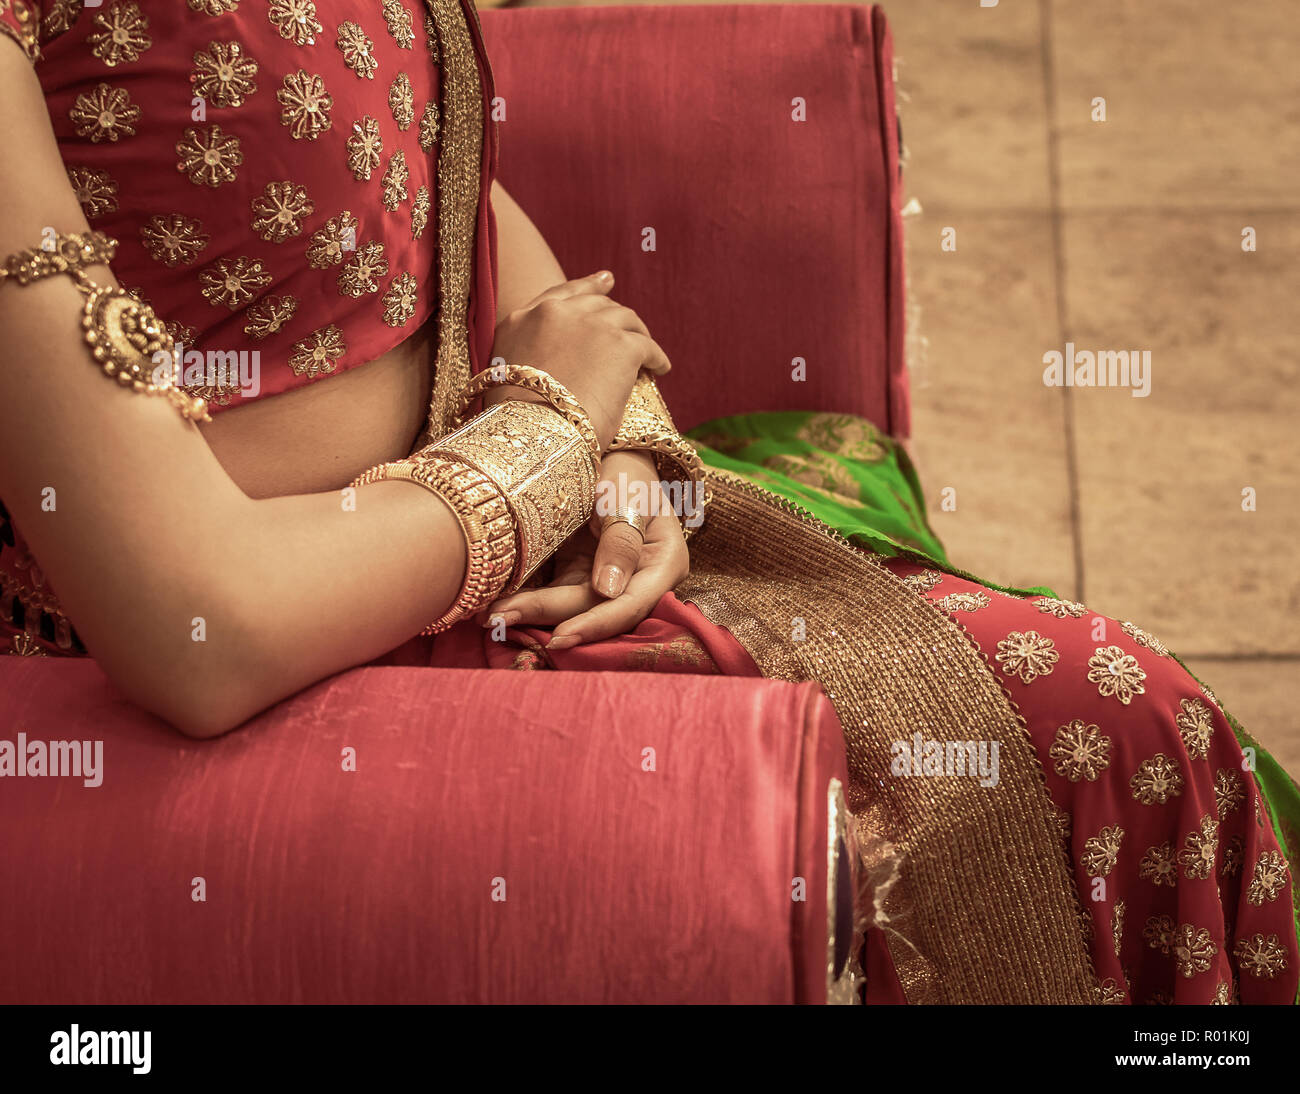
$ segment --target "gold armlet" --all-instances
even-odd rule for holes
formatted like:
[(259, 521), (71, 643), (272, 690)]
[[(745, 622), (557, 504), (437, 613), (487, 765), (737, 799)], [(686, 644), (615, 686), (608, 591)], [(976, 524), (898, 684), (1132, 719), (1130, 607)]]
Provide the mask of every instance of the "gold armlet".
[(578, 401), (566, 387), (544, 371), (527, 365), (508, 365), (499, 362), (476, 374), (465, 388), (455, 418), (458, 423), (462, 421), (471, 404), (491, 387), (507, 385), (521, 387), (542, 396), (553, 410), (558, 413), (577, 430), (588, 450), (594, 465), (599, 466), (601, 452), (599, 441), (589, 417)]
[(51, 248), (38, 248), (17, 252), (0, 262), (0, 289), (9, 280), (22, 287), (48, 277), (68, 275), (86, 299), (82, 311), (81, 327), (92, 357), (105, 374), (138, 393), (165, 396), (187, 420), (209, 421), (206, 402), (183, 391), (175, 382), (175, 344), (164, 323), (151, 308), (123, 289), (101, 286), (86, 275), (84, 269), (112, 262), (118, 242), (100, 232), (57, 235)]
[(444, 631), (498, 597), (515, 568), (516, 536), (512, 518), (500, 490), (486, 475), (467, 464), (432, 454), (426, 449), (406, 459), (383, 464), (362, 474), (351, 485), (358, 486), (385, 480), (412, 481), (442, 498), (454, 512), (466, 537), (468, 562), (463, 582), (456, 600), (444, 615), (420, 632), (427, 635)]
[(514, 520), (517, 534), (515, 567), (505, 591), (514, 592), (574, 532), (590, 518), (594, 505), (598, 465), (592, 460), (589, 445), (575, 424), (546, 405), (514, 400), (493, 405), (422, 451), (463, 462), (489, 478), (501, 492)]
[(607, 451), (641, 451), (651, 454), (673, 510), (682, 519), (684, 535), (689, 538), (702, 524), (712, 494), (704, 481), (704, 465), (693, 445), (679, 434), (652, 374), (642, 370), (633, 388), (620, 427)]

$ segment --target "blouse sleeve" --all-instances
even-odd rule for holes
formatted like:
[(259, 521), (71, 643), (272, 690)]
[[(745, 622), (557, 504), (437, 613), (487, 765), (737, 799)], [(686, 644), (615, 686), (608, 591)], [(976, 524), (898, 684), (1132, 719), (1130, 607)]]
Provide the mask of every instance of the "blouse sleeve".
[(32, 0), (0, 0), (0, 33), (13, 39), (34, 64), (40, 57), (40, 50), (38, 34), (41, 13), (39, 4)]

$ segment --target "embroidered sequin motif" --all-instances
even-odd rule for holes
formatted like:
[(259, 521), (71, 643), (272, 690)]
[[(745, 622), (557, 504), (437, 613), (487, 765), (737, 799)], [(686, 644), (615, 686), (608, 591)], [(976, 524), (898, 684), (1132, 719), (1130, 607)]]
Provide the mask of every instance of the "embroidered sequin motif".
[(392, 284), (383, 297), (383, 319), (388, 326), (397, 327), (405, 324), (415, 315), (417, 298), (417, 280), (410, 272), (404, 272), (394, 279)]
[(1114, 954), (1118, 958), (1121, 954), (1124, 922), (1126, 911), (1126, 904), (1124, 900), (1117, 900), (1114, 906), (1112, 918), (1112, 938)]
[(1090, 877), (1108, 876), (1117, 863), (1120, 846), (1125, 833), (1121, 826), (1106, 826), (1101, 829), (1098, 835), (1086, 840), (1080, 860), (1085, 870)]
[(1142, 762), (1130, 781), (1133, 797), (1143, 805), (1163, 804), (1170, 798), (1182, 794), (1184, 780), (1176, 764), (1161, 752)]
[(258, 63), (246, 54), (239, 42), (214, 42), (206, 50), (196, 51), (193, 57), (194, 70), (190, 78), (194, 93), (216, 108), (235, 108), (241, 106), (246, 99), (257, 91), (257, 85), (254, 79), (259, 69)]
[(67, 172), (71, 186), (88, 219), (118, 210), (118, 185), (105, 171), (73, 166)]
[(422, 184), (417, 191), (412, 204), (411, 220), (412, 226), (412, 239), (419, 241), (427, 225), (430, 208), (430, 196), (428, 187)]
[(331, 325), (313, 332), (306, 338), (295, 344), (289, 362), (292, 371), (297, 375), (310, 378), (320, 374), (333, 372), (346, 350), (346, 345), (341, 331), (335, 325)]
[(191, 10), (212, 16), (216, 16), (230, 12), (235, 12), (241, 0), (188, 0), (188, 5)]
[(1233, 952), (1243, 973), (1258, 979), (1272, 979), (1287, 969), (1286, 952), (1275, 933), (1267, 935), (1257, 933), (1250, 937), (1239, 939)]
[(414, 121), (414, 95), (412, 85), (408, 75), (404, 72), (399, 72), (391, 84), (388, 99), (391, 112), (399, 128), (403, 131), (408, 130)]
[(1135, 695), (1143, 694), (1145, 690), (1143, 683), (1147, 675), (1133, 655), (1127, 654), (1119, 646), (1098, 647), (1088, 663), (1089, 669), (1087, 679), (1096, 684), (1102, 697), (1114, 697), (1127, 706)]
[(1246, 797), (1242, 779), (1239, 773), (1231, 769), (1220, 769), (1215, 773), (1214, 788), (1217, 812), (1220, 818), (1226, 817), (1240, 807)]
[(270, 296), (249, 307), (246, 313), (248, 321), (244, 328), (245, 333), (256, 339), (263, 339), (280, 331), (288, 321), (294, 317), (298, 308), (298, 301), (292, 296), (287, 294)]
[(235, 182), (237, 170), (244, 160), (239, 138), (224, 133), (220, 126), (212, 125), (204, 129), (188, 128), (175, 146), (178, 157), (178, 170), (186, 173), (191, 183), (216, 188), (225, 183)]
[(281, 121), (289, 130), (295, 140), (301, 139), (314, 140), (331, 127), (330, 111), (333, 105), (333, 98), (327, 91), (322, 77), (299, 70), (284, 76), (283, 86), (277, 93), (277, 99), (282, 106)]
[(390, 156), (389, 164), (381, 183), (381, 198), (384, 208), (394, 212), (409, 196), (407, 186), (409, 179), (409, 172), (406, 164), (404, 152), (399, 149)]
[(387, 276), (389, 269), (389, 264), (385, 254), (385, 249), (382, 243), (371, 241), (359, 247), (353, 256), (344, 266), (337, 279), (339, 292), (343, 296), (358, 298), (366, 294), (378, 291), (377, 279)]
[(998, 643), (996, 659), (1009, 675), (1018, 676), (1024, 684), (1029, 684), (1039, 677), (1049, 675), (1059, 660), (1060, 655), (1051, 639), (1046, 638), (1031, 630), (1024, 632), (1012, 632)]
[(310, 267), (321, 269), (340, 264), (344, 259), (345, 254), (356, 250), (358, 222), (348, 210), (329, 220), (311, 236), (306, 253)]
[(1199, 830), (1188, 833), (1184, 848), (1177, 854), (1178, 862), (1183, 868), (1185, 877), (1191, 880), (1209, 878), (1213, 871), (1218, 845), (1218, 822), (1213, 818), (1208, 815), (1201, 818)]
[(336, 38), (336, 45), (342, 54), (345, 64), (360, 78), (373, 79), (377, 66), (377, 61), (374, 55), (373, 42), (364, 32), (358, 24), (352, 21), (346, 21), (339, 26)]
[(1087, 613), (1086, 607), (1081, 603), (1051, 598), (1044, 598), (1034, 602), (1038, 610), (1043, 613), (1052, 615), (1058, 618), (1079, 618)]
[(420, 121), (418, 137), (421, 148), (427, 153), (432, 151), (437, 141), (439, 133), (439, 114), (437, 104), (430, 101), (425, 107)]
[(1168, 657), (1168, 650), (1166, 646), (1152, 635), (1130, 622), (1124, 621), (1121, 625), (1122, 632), (1129, 637), (1137, 644), (1148, 649), (1157, 656)]
[(1222, 878), (1229, 879), (1238, 875), (1241, 871), (1244, 860), (1244, 839), (1238, 835), (1230, 838), (1224, 846), (1222, 850), (1219, 873)]
[(142, 242), (152, 258), (170, 268), (191, 264), (208, 245), (210, 237), (202, 231), (202, 225), (198, 220), (178, 214), (152, 216), (140, 229)]
[(940, 572), (926, 568), (903, 579), (904, 584), (919, 594), (928, 593), (940, 584), (944, 575)]
[(131, 102), (129, 92), (101, 82), (93, 92), (79, 94), (69, 112), (69, 117), (75, 127), (78, 137), (89, 137), (92, 143), (99, 143), (105, 140), (113, 142), (136, 134), (135, 124), (141, 117), (141, 108)]
[(84, 0), (54, 0), (43, 5), (44, 13), (40, 26), (41, 40), (48, 41), (64, 33), (72, 27), (85, 5)]
[(1200, 699), (1181, 699), (1180, 711), (1175, 720), (1186, 749), (1193, 759), (1206, 759), (1214, 734), (1214, 727), (1210, 710)]
[(142, 13), (137, 3), (127, 0), (114, 0), (110, 7), (94, 17), (93, 25), (96, 29), (86, 39), (92, 54), (110, 68), (135, 62), (153, 43), (148, 31), (149, 21)]
[(267, 18), (277, 30), (281, 37), (298, 45), (315, 45), (315, 36), (324, 30), (318, 19), (314, 0), (272, 0)]
[(1056, 772), (1075, 784), (1083, 779), (1094, 782), (1101, 772), (1107, 769), (1110, 763), (1111, 739), (1101, 733), (1098, 726), (1084, 723), (1081, 719), (1075, 719), (1059, 728), (1048, 754), (1054, 760)]
[(346, 141), (348, 167), (352, 171), (354, 178), (360, 181), (369, 180), (373, 171), (379, 167), (383, 145), (377, 120), (370, 116), (365, 116), (358, 122), (354, 123), (353, 132)]
[(1275, 901), (1285, 890), (1288, 876), (1288, 865), (1285, 859), (1278, 851), (1264, 850), (1256, 862), (1251, 882), (1246, 893), (1246, 899), (1252, 905), (1261, 907), (1266, 901)]
[(251, 229), (265, 241), (279, 243), (302, 232), (302, 220), (312, 215), (315, 207), (303, 186), (285, 180), (268, 183), (261, 197), (253, 199), (251, 204), (252, 214)]
[(951, 614), (960, 611), (973, 612), (988, 607), (991, 601), (988, 595), (980, 590), (973, 592), (957, 592), (949, 594), (935, 603), (940, 610)]
[(221, 260), (202, 270), (199, 275), (204, 298), (214, 306), (223, 305), (233, 311), (246, 303), (272, 280), (260, 261), (246, 257), (239, 257), (233, 260)]
[(389, 32), (400, 48), (409, 49), (413, 47), (414, 36), (413, 21), (411, 13), (405, 9), (400, 0), (383, 0), (382, 11)]
[(1174, 849), (1169, 842), (1148, 848), (1140, 862), (1139, 876), (1158, 886), (1165, 885), (1176, 888), (1178, 875)]

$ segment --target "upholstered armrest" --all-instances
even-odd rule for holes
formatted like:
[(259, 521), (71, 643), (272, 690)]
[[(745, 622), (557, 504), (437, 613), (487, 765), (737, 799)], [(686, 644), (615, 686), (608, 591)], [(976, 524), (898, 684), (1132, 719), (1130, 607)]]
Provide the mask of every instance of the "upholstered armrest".
[[(75, 777), (0, 777), (0, 1002), (384, 1002), (819, 1001), (826, 996), (828, 786), (844, 777), (844, 754), (833, 709), (816, 686), (750, 679), (615, 673), (525, 673), (386, 667), (356, 669), (307, 690), (224, 739), (191, 743), (121, 699), (90, 661), (0, 657), (0, 742), (83, 740), (102, 743), (99, 787)], [(806, 901), (791, 900), (800, 876)]]
[(615, 296), (638, 312), (676, 365), (661, 387), (683, 430), (714, 416), (760, 410), (804, 409), (861, 414), (896, 436), (908, 432), (908, 404), (903, 349), (903, 291), (898, 146), (890, 35), (880, 9), (858, 5), (780, 4), (555, 8), (485, 11), (481, 17), (499, 99), (500, 180), (538, 225), (571, 277), (609, 267), (618, 278)]

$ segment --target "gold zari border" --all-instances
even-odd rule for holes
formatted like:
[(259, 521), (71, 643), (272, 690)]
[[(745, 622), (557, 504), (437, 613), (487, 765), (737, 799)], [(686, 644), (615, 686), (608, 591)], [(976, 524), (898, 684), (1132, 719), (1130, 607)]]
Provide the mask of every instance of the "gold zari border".
[[(1095, 1003), (1097, 982), (1081, 927), (1081, 910), (1052, 803), (1027, 729), (979, 652), (949, 618), (912, 592), (874, 557), (858, 550), (815, 518), (736, 474), (710, 468), (707, 477), (714, 494), (709, 523), (692, 544), (692, 573), (675, 591), (736, 636), (767, 677), (820, 681), (837, 710), (844, 732), (850, 777), (848, 802), (855, 815), (868, 886), (875, 879), (873, 925), (883, 928), (906, 999), (913, 1003)], [(937, 741), (999, 741), (999, 783), (987, 789), (970, 776), (899, 777), (891, 775), (892, 744), (920, 732)]]

